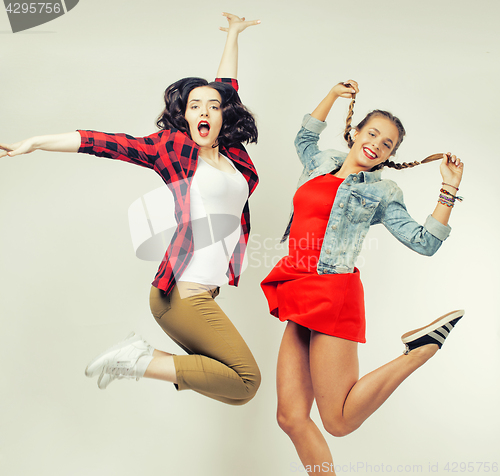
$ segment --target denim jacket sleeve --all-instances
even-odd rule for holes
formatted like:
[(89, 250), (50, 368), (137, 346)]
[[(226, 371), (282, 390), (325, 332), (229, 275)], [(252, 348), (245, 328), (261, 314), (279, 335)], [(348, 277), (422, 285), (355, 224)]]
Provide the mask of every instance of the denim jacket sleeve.
[(430, 215), (423, 226), (418, 224), (409, 214), (404, 203), (402, 190), (394, 183), (394, 190), (389, 199), (381, 218), (381, 222), (398, 240), (411, 249), (422, 255), (431, 256), (438, 250), (444, 240), (447, 238), (451, 231), (450, 225), (444, 225)]
[(320, 134), (327, 126), (326, 122), (321, 121), (308, 114), (303, 117), (302, 126), (297, 135), (295, 141), (296, 150), (300, 160), (304, 167), (304, 172), (309, 173), (316, 169), (324, 163), (333, 159), (338, 161), (338, 168), (342, 164), (345, 154), (340, 153), (341, 157), (335, 157), (334, 151), (320, 151), (318, 144)]

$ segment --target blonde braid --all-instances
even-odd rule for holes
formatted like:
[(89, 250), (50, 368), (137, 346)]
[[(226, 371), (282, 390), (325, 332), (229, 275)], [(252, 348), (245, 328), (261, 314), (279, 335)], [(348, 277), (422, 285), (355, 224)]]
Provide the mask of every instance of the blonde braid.
[(444, 154), (434, 154), (427, 157), (421, 161), (416, 161), (409, 163), (403, 162), (405, 163), (397, 163), (388, 160), (380, 164), (380, 168), (385, 166), (391, 168), (399, 170), (414, 167), (418, 165), (442, 159)]
[(352, 129), (351, 122), (352, 122), (353, 112), (355, 102), (355, 98), (356, 94), (354, 92), (352, 95), (352, 99), (349, 106), (348, 114), (346, 120), (346, 125), (344, 133), (344, 139), (345, 139), (347, 143), (349, 148), (351, 148), (354, 143), (354, 141), (353, 141), (350, 133)]

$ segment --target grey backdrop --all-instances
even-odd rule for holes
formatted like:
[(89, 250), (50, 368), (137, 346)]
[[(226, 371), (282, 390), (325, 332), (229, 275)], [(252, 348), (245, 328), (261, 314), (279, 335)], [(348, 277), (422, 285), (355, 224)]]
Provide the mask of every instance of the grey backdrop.
[[(285, 475), (298, 472), (295, 449), (275, 423), (275, 363), (283, 325), (269, 314), (258, 284), (285, 251), (276, 245), (287, 220), (291, 198), (300, 169), (292, 144), (303, 114), (312, 110), (334, 83), (353, 77), (360, 85), (355, 121), (372, 108), (387, 108), (402, 118), (408, 133), (396, 159), (410, 162), (436, 152), (453, 151), (466, 163), (461, 192), (467, 199), (453, 211), (451, 236), (436, 256), (427, 259), (404, 248), (382, 227), (372, 228), (359, 263), (366, 291), (368, 343), (359, 347), (362, 374), (397, 356), (403, 349), (398, 336), (452, 309), (466, 308), (466, 315), (440, 353), (399, 388), (395, 395), (355, 433), (340, 440), (327, 435), (340, 474), (387, 472), (450, 474), (454, 463), (473, 463), (474, 473), (480, 472), (478, 462), (498, 463), (499, 419), (498, 203), (499, 193), (495, 178), (498, 156), (499, 4), (488, 0), (359, 1), (350, 3), (321, 0), (283, 2), (111, 0), (82, 0), (72, 11), (54, 21), (23, 33), (11, 34), (6, 12), (0, 14), (1, 69), (0, 108), (0, 141), (12, 142), (31, 136), (85, 128), (143, 136), (154, 132), (165, 86), (187, 75), (214, 77), (226, 35), (216, 29), (225, 22), (219, 13), (225, 10), (263, 20), (261, 25), (242, 33), (240, 53), (241, 98), (257, 115), (261, 141), (248, 148), (262, 179), (251, 203), (253, 232), (248, 253), (248, 265), (238, 290), (225, 286), (218, 301), (246, 338), (262, 369), (263, 384), (256, 398), (245, 407), (228, 407), (158, 381), (116, 381), (104, 393), (82, 371), (93, 356), (135, 330), (159, 348), (177, 352), (150, 315), (147, 294), (158, 264), (135, 259), (128, 228), (127, 209), (136, 199), (162, 185), (154, 171), (89, 156), (40, 152), (0, 161), (0, 361), (2, 365), (0, 428), (0, 474), (7, 476), (84, 476), (152, 474), (215, 475)], [(383, 172), (403, 188), (408, 209), (420, 223), (433, 211), (441, 181), (437, 163), (406, 171)], [(341, 134), (347, 103), (338, 101), (319, 145), (344, 149)]]

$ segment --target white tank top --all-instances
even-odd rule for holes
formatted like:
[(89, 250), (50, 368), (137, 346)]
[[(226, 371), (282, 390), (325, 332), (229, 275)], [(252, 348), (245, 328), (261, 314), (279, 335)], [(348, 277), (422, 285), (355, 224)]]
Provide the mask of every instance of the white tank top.
[(240, 238), (241, 232), (241, 215), (249, 194), (248, 182), (228, 158), (220, 156), (230, 163), (233, 169), (232, 173), (224, 172), (210, 165), (199, 156), (197, 168), (192, 181), (190, 192), (190, 207), (194, 244), (194, 255), (179, 280), (214, 286), (220, 286), (228, 282), (227, 274), (230, 259)]

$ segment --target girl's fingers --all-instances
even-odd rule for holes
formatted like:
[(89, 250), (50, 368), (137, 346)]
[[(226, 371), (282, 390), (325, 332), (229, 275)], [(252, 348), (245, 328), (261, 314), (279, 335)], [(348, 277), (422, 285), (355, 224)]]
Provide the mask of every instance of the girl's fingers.
[(9, 151), (13, 150), (12, 146), (5, 144), (0, 144), (0, 149), (7, 151)]
[(6, 157), (7, 156), (11, 156), (12, 151), (14, 151), (16, 147), (16, 145), (14, 145), (0, 144), (0, 158)]
[(449, 153), (443, 154), (443, 158), (445, 165), (449, 165), (452, 164), (457, 168), (463, 168), (463, 163), (459, 157), (448, 152)]
[(223, 12), (222, 15), (226, 17), (229, 20), (243, 20), (236, 16), (236, 15), (225, 12)]
[(359, 93), (359, 89), (357, 84), (356, 82), (352, 80), (345, 81), (347, 82), (342, 83), (346, 88), (350, 88), (348, 92), (352, 94), (356, 94)]
[(350, 85), (356, 92), (360, 92), (359, 91), (358, 83), (356, 81), (349, 79), (346, 83)]
[[(221, 13), (227, 19), (229, 23), (233, 22), (240, 22), (245, 23), (245, 27), (256, 25), (261, 23), (261, 21), (259, 20), (248, 21), (247, 22), (245, 17), (241, 17), (241, 18), (236, 15), (225, 12)], [(224, 30), (222, 31), (226, 31), (228, 30)]]

